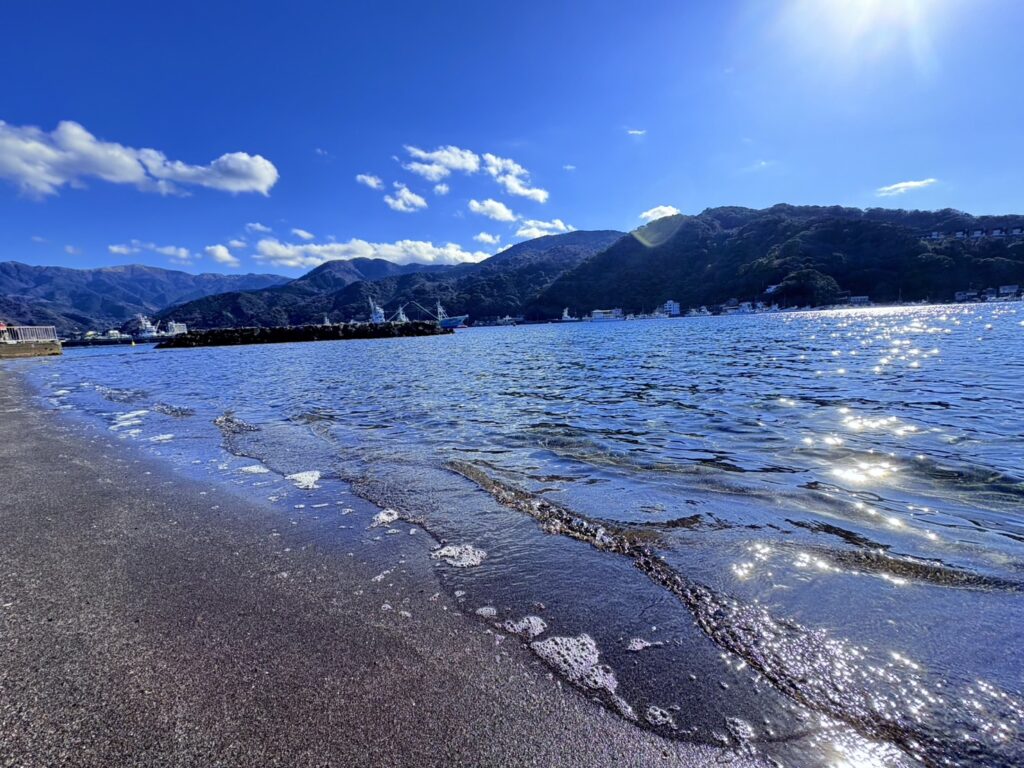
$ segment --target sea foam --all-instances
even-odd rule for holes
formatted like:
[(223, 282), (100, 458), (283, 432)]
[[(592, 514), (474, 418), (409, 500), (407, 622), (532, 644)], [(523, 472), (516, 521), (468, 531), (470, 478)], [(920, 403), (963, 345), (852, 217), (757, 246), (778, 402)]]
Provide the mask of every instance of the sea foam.
[(531, 615), (518, 620), (507, 620), (501, 627), (511, 633), (516, 634), (531, 640), (546, 631), (547, 625), (543, 619), (537, 616)]
[(319, 487), (317, 484), (321, 477), (320, 471), (304, 471), (287, 475), (286, 479), (290, 480), (297, 488), (304, 490), (313, 490)]
[(581, 687), (606, 693), (617, 710), (627, 719), (635, 720), (636, 716), (630, 705), (616, 693), (618, 682), (613, 670), (608, 665), (600, 663), (600, 653), (593, 638), (584, 633), (574, 637), (553, 637), (545, 640), (535, 641), (530, 644), (531, 649), (542, 659), (561, 673), (573, 683)]
[(453, 566), (461, 568), (479, 566), (488, 555), (485, 551), (468, 544), (447, 545), (430, 554), (433, 559), (441, 559)]

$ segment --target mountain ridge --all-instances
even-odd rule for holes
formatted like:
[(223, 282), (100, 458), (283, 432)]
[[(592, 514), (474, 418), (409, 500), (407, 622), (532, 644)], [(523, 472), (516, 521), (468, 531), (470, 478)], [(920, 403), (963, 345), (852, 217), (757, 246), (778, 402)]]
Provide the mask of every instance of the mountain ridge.
[(415, 305), (431, 307), (440, 300), (451, 314), (469, 314), (477, 318), (520, 313), (555, 277), (585, 260), (626, 234), (613, 230), (595, 231), (579, 231), (533, 239), (514, 245), (483, 261), (443, 267), (420, 266), (375, 279), (355, 280), (339, 288), (316, 278), (316, 272), (329, 270), (344, 273), (345, 263), (328, 262), (289, 284), (260, 291), (240, 292), (209, 297), (171, 308), (160, 314), (161, 319), (179, 321), (198, 328), (284, 325), (321, 322), (326, 315), (333, 323), (366, 317), (371, 298), (393, 313), (403, 304), (407, 304), (409, 317), (425, 319), (429, 316)]
[(694, 216), (677, 215), (654, 220), (558, 278), (529, 305), (526, 315), (538, 319), (555, 317), (565, 306), (580, 314), (599, 307), (620, 307), (629, 312), (649, 311), (671, 298), (685, 306), (716, 305), (735, 299), (778, 301), (788, 305), (829, 304), (846, 294), (865, 295), (878, 302), (905, 300), (951, 301), (958, 290), (1024, 283), (1024, 215), (975, 216), (957, 210), (916, 211), (779, 204), (762, 210), (737, 207), (709, 208)]
[(104, 326), (118, 327), (136, 314), (153, 314), (170, 305), (237, 288), (261, 289), (285, 282), (288, 278), (267, 274), (232, 275), (216, 273), (195, 274), (138, 264), (82, 269), (52, 266), (35, 266), (16, 261), (0, 262), (0, 316), (13, 323), (56, 325), (60, 333), (71, 333)]

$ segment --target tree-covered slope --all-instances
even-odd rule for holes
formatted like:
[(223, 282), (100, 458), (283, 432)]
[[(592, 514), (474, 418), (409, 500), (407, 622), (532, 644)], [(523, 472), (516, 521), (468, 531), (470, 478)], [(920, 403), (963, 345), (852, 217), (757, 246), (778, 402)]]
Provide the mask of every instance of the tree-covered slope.
[(199, 275), (147, 266), (135, 265), (89, 269), (33, 266), (17, 262), (1, 262), (0, 267), (0, 319), (27, 324), (54, 324), (63, 333), (94, 328), (117, 327), (138, 313), (150, 315), (170, 305), (226, 291), (260, 289), (286, 282), (286, 277), (259, 274), (229, 275), (208, 273)]
[[(673, 216), (654, 221), (557, 279), (530, 304), (529, 315), (554, 318), (566, 305), (579, 314), (595, 308), (621, 307), (628, 311), (651, 310), (668, 299), (678, 300), (685, 306), (713, 305), (735, 298), (749, 300), (764, 296), (771, 286), (778, 286), (769, 297), (788, 304), (830, 303), (842, 292), (868, 296), (879, 302), (923, 299), (950, 300), (956, 290), (1024, 282), (1024, 241), (986, 236), (975, 241), (969, 234), (974, 230), (1010, 229), (1024, 224), (1024, 216), (976, 217), (950, 210), (933, 212), (778, 205), (768, 209), (712, 208), (696, 216)], [(957, 230), (968, 230), (967, 240), (955, 239)], [(940, 232), (940, 240), (931, 240), (931, 232)]]
[(422, 265), (393, 266), (355, 280), (348, 279), (352, 261), (330, 261), (285, 286), (260, 291), (224, 294), (185, 304), (162, 313), (161, 318), (179, 320), (197, 328), (288, 325), (320, 322), (325, 315), (333, 322), (365, 317), (371, 297), (392, 313), (405, 303), (409, 317), (427, 317), (415, 304), (431, 307), (440, 300), (450, 314), (468, 314), (475, 319), (518, 314), (560, 275), (586, 260), (624, 235), (619, 231), (598, 231), (548, 236), (517, 244), (480, 263), (443, 267), (426, 267)]

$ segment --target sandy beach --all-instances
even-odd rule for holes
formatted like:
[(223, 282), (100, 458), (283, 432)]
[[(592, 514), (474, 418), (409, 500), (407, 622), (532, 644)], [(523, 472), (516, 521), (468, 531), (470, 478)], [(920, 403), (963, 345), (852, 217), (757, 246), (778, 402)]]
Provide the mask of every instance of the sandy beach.
[(439, 590), (430, 563), (428, 537), (401, 537), (402, 567), (374, 582), (375, 569), (321, 537), (282, 523), (281, 513), (232, 495), (232, 490), (191, 481), (74, 420), (41, 409), (18, 377), (0, 370), (0, 525), (0, 764), (13, 766), (112, 765), (240, 766), (673, 765), (736, 764), (730, 753), (665, 740), (624, 721), (557, 679), (513, 637), (500, 639), (484, 623), (462, 615)]

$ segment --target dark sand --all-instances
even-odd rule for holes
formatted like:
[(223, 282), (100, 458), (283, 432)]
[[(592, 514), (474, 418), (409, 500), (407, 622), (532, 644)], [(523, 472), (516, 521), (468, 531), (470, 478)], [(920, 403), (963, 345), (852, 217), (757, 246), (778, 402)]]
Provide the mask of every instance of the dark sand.
[(461, 614), (439, 591), (426, 536), (395, 536), (394, 556), (407, 562), (378, 583), (370, 580), (381, 569), (341, 551), (328, 537), (305, 534), (282, 513), (238, 497), (229, 489), (189, 480), (95, 430), (38, 407), (19, 378), (0, 369), (0, 766), (466, 766), (729, 765), (740, 762), (731, 753), (662, 739), (619, 718), (557, 679), (512, 636), (499, 643), (483, 622)]

